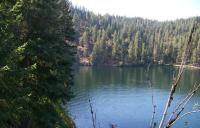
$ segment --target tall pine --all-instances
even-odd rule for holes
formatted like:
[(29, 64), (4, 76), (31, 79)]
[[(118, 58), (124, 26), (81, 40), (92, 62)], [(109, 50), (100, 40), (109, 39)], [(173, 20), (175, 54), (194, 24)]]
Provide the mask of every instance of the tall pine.
[(0, 94), (0, 123), (1, 127), (29, 128), (44, 128), (67, 127), (74, 127), (73, 123), (64, 110), (62, 104), (69, 100), (71, 96), (70, 88), (72, 84), (71, 68), (73, 61), (74, 49), (71, 42), (73, 39), (73, 34), (72, 19), (70, 15), (70, 6), (68, 1), (62, 0), (33, 0), (29, 1), (25, 0), (8, 1), (3, 0), (0, 4), (1, 23), (2, 23), (0, 31), (2, 36), (0, 37), (1, 43), (0, 50), (1, 54), (7, 52), (6, 58), (1, 57), (0, 78), (1, 89)]

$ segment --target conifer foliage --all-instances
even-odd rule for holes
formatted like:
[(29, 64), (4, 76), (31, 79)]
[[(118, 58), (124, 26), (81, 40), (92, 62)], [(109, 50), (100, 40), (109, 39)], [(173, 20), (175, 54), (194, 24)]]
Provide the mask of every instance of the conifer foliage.
[(20, 128), (44, 128), (67, 127), (73, 127), (73, 123), (63, 109), (62, 104), (69, 100), (71, 96), (70, 86), (72, 85), (71, 67), (73, 62), (74, 48), (72, 45), (73, 37), (74, 33), (72, 23), (72, 19), (70, 15), (70, 5), (68, 1), (62, 0), (2, 0), (0, 3), (0, 126), (3, 128), (11, 127)]
[[(80, 47), (78, 49), (78, 58), (80, 59), (80, 64), (85, 64), (81, 60), (88, 60), (89, 64), (94, 65), (126, 65), (145, 64), (151, 62), (157, 64), (180, 64), (185, 47), (186, 42), (190, 32), (191, 26), (196, 22), (200, 23), (200, 17), (193, 17), (186, 19), (180, 19), (173, 21), (165, 21), (161, 22), (154, 20), (150, 20), (136, 17), (132, 18), (118, 16), (104, 15), (97, 15), (92, 12), (88, 11), (84, 8), (74, 7), (73, 11), (73, 18), (75, 25), (75, 30), (80, 34), (76, 34), (78, 38), (77, 43)], [(187, 64), (191, 64), (196, 66), (200, 66), (200, 35), (200, 27), (197, 27), (197, 31), (194, 33), (191, 54), (189, 55)]]

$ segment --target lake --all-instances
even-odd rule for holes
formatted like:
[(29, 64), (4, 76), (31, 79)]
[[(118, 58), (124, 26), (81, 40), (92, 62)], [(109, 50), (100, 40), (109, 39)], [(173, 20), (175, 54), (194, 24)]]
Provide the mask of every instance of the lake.
[[(117, 128), (149, 128), (149, 126), (152, 114), (152, 106), (151, 102), (152, 90), (148, 85), (146, 69), (145, 67), (79, 67), (74, 71), (75, 77), (75, 84), (73, 90), (75, 97), (71, 99), (71, 100), (66, 107), (74, 120), (78, 128), (92, 128), (92, 122), (89, 103), (90, 98), (94, 110), (96, 114), (96, 120), (98, 128), (110, 128), (110, 125), (113, 124), (117, 126)], [(151, 67), (148, 73), (153, 85), (153, 89), (154, 99), (157, 106), (156, 110), (155, 121), (160, 122), (161, 117), (168, 95), (172, 82), (173, 74), (176, 73), (178, 68), (176, 68), (169, 66), (159, 66), (155, 67)], [(178, 101), (185, 97), (187, 93), (190, 89), (195, 83), (195, 82), (200, 83), (200, 70), (186, 69), (181, 80), (181, 82), (178, 87), (171, 108), (174, 108)], [(192, 128), (196, 128), (200, 127), (200, 113), (196, 113), (185, 117), (178, 121), (172, 128), (182, 128), (187, 127)], [(194, 104), (200, 103), (200, 89), (197, 94), (192, 98), (186, 107), (183, 113), (193, 110)]]

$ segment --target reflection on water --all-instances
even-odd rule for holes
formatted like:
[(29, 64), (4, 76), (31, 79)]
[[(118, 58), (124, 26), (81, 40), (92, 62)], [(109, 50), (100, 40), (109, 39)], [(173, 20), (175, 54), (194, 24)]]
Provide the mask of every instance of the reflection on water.
[[(68, 105), (68, 109), (75, 121), (78, 128), (92, 128), (91, 116), (90, 111), (89, 104), (88, 100), (91, 99), (97, 118), (97, 124), (102, 128), (109, 128), (110, 124), (116, 124), (118, 128), (148, 128), (151, 118), (152, 111), (151, 100), (152, 90), (148, 86), (146, 78), (146, 72), (144, 67), (126, 67), (122, 68), (118, 67), (79, 67), (75, 72), (75, 84), (73, 90), (76, 96), (76, 97), (71, 100)], [(154, 89), (155, 101), (157, 105), (156, 115), (156, 119), (159, 123), (162, 111), (169, 92), (168, 93), (172, 80), (173, 74), (176, 73), (177, 69), (169, 66), (163, 67), (152, 67), (149, 72), (149, 76), (152, 81)], [(189, 89), (193, 86), (195, 82), (200, 82), (199, 78), (200, 74), (200, 70), (186, 70), (183, 76), (182, 82), (178, 87), (174, 103), (178, 102), (181, 98), (185, 96)], [(174, 127), (179, 128), (183, 127), (186, 122), (190, 128), (197, 128), (200, 124), (200, 113), (185, 118), (178, 122)], [(193, 104), (200, 102), (199, 92), (189, 103), (185, 111), (193, 110), (192, 109)]]

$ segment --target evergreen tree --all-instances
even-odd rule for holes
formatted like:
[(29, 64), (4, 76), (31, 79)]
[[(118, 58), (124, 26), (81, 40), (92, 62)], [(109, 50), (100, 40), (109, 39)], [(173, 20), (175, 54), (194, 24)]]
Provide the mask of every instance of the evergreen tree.
[(112, 54), (113, 58), (118, 59), (119, 59), (119, 49), (120, 51), (119, 46), (119, 41), (117, 32), (115, 31), (114, 35), (113, 36), (113, 43)]
[(134, 49), (135, 61), (138, 61), (140, 56), (140, 52), (139, 41), (139, 32), (137, 32), (134, 39)]
[(135, 53), (134, 50), (135, 50), (133, 41), (132, 40), (129, 44), (128, 53), (129, 58), (132, 62), (133, 61), (135, 57)]
[[(0, 124), (2, 128), (6, 127), (25, 128), (29, 127), (36, 128), (73, 127), (73, 123), (62, 108), (62, 104), (69, 100), (71, 96), (70, 85), (72, 84), (71, 67), (73, 60), (74, 49), (70, 42), (73, 40), (73, 34), (72, 19), (70, 15), (69, 8), (70, 6), (68, 1), (62, 0), (51, 0), (53, 1), (42, 0), (38, 1), (34, 0), (30, 1), (22, 0), (18, 0), (14, 1), (4, 1), (0, 2), (1, 14), (4, 18), (0, 18), (0, 23), (4, 23), (0, 27), (1, 43), (6, 45), (11, 44), (9, 47), (0, 46), (0, 49), (3, 49), (9, 52), (6, 59), (1, 57), (0, 78), (1, 89), (0, 94)], [(4, 28), (4, 25), (9, 27)]]
[(142, 45), (141, 58), (141, 62), (144, 63), (146, 59), (146, 52), (145, 43), (143, 41)]

